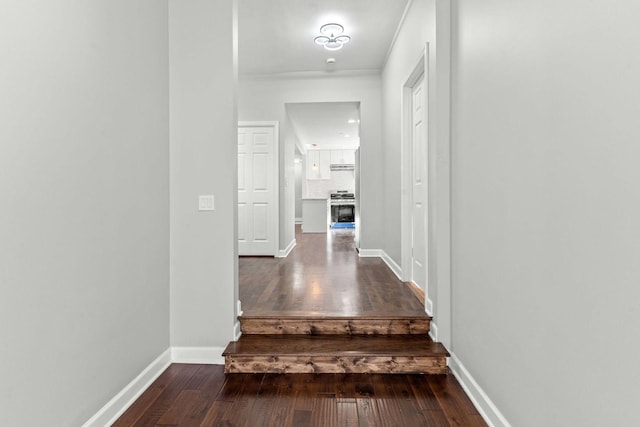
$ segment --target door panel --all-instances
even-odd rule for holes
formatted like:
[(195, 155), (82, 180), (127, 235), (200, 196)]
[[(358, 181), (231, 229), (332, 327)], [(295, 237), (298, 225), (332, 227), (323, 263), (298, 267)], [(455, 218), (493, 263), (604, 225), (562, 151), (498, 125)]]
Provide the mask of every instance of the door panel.
[(246, 175), (247, 171), (246, 170), (246, 153), (238, 153), (238, 187), (239, 191), (246, 191), (246, 181), (247, 183)]
[(269, 186), (268, 171), (268, 153), (254, 153), (253, 158), (253, 190), (262, 192), (267, 191)]
[(276, 220), (277, 191), (275, 175), (276, 171), (275, 134), (273, 127), (265, 126), (239, 126), (238, 131), (238, 247), (239, 255), (276, 255), (277, 251)]
[(426, 291), (427, 267), (427, 235), (426, 231), (427, 219), (427, 211), (426, 207), (427, 197), (426, 166), (427, 162), (426, 155), (427, 151), (425, 135), (426, 111), (424, 104), (423, 81), (423, 76), (412, 89), (412, 152), (413, 156), (412, 171), (412, 193), (413, 197), (412, 206), (412, 281)]
[(246, 242), (247, 237), (246, 236), (247, 227), (246, 224), (247, 219), (246, 212), (247, 208), (245, 203), (238, 203), (238, 238), (239, 242)]
[(266, 241), (268, 238), (268, 219), (269, 217), (268, 212), (269, 204), (259, 203), (255, 203), (253, 206), (253, 238), (255, 242), (260, 241)]

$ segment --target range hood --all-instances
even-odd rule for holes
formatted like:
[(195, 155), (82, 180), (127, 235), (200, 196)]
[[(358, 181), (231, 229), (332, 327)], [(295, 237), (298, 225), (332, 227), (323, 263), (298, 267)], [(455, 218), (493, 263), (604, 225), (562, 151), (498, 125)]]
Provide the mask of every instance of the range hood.
[(354, 171), (355, 169), (355, 165), (353, 164), (330, 164), (330, 170), (333, 171)]

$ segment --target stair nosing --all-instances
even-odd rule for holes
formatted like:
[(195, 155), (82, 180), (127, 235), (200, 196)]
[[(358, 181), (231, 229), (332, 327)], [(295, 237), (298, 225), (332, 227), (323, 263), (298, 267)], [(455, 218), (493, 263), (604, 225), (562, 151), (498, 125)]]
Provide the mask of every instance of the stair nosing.
[(432, 320), (432, 316), (426, 315), (413, 315), (393, 316), (383, 315), (351, 316), (317, 315), (279, 315), (273, 314), (275, 315), (243, 315), (237, 316), (237, 320), (252, 319), (262, 319), (285, 320), (307, 320), (311, 321), (318, 320), (353, 320), (357, 321), (362, 320), (411, 320)]
[[(261, 349), (240, 350), (233, 348), (243, 344), (237, 344), (242, 339), (242, 335), (238, 341), (230, 342), (225, 349), (222, 355), (226, 357), (232, 355), (239, 357), (266, 356), (293, 356), (318, 357), (322, 356), (367, 357), (450, 357), (448, 350), (439, 342), (434, 342), (427, 336), (424, 337), (430, 346), (428, 349), (417, 349), (409, 351), (406, 349), (374, 351), (375, 350), (351, 350), (329, 349), (323, 352), (323, 348), (311, 350), (290, 350), (286, 348), (286, 342), (275, 352), (273, 348)], [(356, 339), (344, 340), (346, 345), (350, 342), (357, 342), (358, 338), (366, 340), (381, 340), (389, 335), (383, 335), (373, 336), (367, 335), (350, 336)], [(253, 336), (263, 338), (270, 337), (275, 341), (288, 341), (295, 340), (295, 335), (290, 335), (284, 340), (281, 335), (272, 335), (248, 334), (243, 336)], [(330, 341), (330, 335), (311, 336), (309, 335), (299, 335), (299, 339), (306, 339), (310, 341), (320, 341), (325, 340)], [(409, 335), (404, 337), (410, 340), (417, 341), (416, 335)], [(398, 341), (404, 339), (395, 334), (393, 340)]]

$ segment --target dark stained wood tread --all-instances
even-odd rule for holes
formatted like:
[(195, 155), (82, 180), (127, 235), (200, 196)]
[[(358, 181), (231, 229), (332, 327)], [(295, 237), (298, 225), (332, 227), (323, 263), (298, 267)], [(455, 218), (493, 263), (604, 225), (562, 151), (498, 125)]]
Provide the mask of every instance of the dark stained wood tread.
[(319, 335), (315, 336), (293, 335), (244, 335), (236, 342), (230, 343), (224, 353), (226, 373), (373, 373), (396, 374), (444, 374), (448, 372), (447, 363), (448, 351), (439, 343), (435, 343), (426, 336), (408, 335), (391, 335), (387, 336), (369, 335)]
[(287, 335), (242, 335), (238, 341), (229, 343), (222, 356), (242, 354), (259, 356), (277, 354), (278, 356), (289, 355), (307, 356), (326, 355), (369, 356), (395, 356), (400, 355), (409, 357), (428, 356), (448, 357), (449, 353), (441, 343), (433, 342), (428, 336), (408, 335), (376, 335), (372, 336), (352, 335), (313, 335), (309, 336)]
[(315, 335), (338, 334), (382, 335), (393, 334), (413, 334), (424, 335), (428, 334), (430, 326), (430, 317), (425, 316), (409, 316), (405, 317), (383, 316), (350, 317), (340, 316), (239, 316), (242, 334), (292, 334)]

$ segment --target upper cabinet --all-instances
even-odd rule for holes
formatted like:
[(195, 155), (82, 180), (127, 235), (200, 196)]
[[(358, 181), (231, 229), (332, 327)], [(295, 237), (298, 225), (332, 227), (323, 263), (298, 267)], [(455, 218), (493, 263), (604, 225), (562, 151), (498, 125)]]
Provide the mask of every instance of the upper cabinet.
[(355, 164), (355, 150), (331, 150), (331, 164)]
[(331, 179), (331, 165), (353, 165), (355, 162), (355, 150), (308, 150), (307, 152), (306, 175), (308, 180), (312, 180)]
[(319, 155), (320, 159), (320, 179), (331, 179), (331, 172), (330, 168), (331, 162), (331, 154), (329, 150), (321, 150)]
[(307, 159), (306, 164), (307, 168), (307, 179), (310, 180), (320, 179), (320, 160), (319, 151), (315, 150), (308, 150), (307, 153)]
[(331, 179), (331, 174), (330, 168), (331, 162), (331, 152), (328, 150), (309, 150), (307, 153), (307, 180)]

